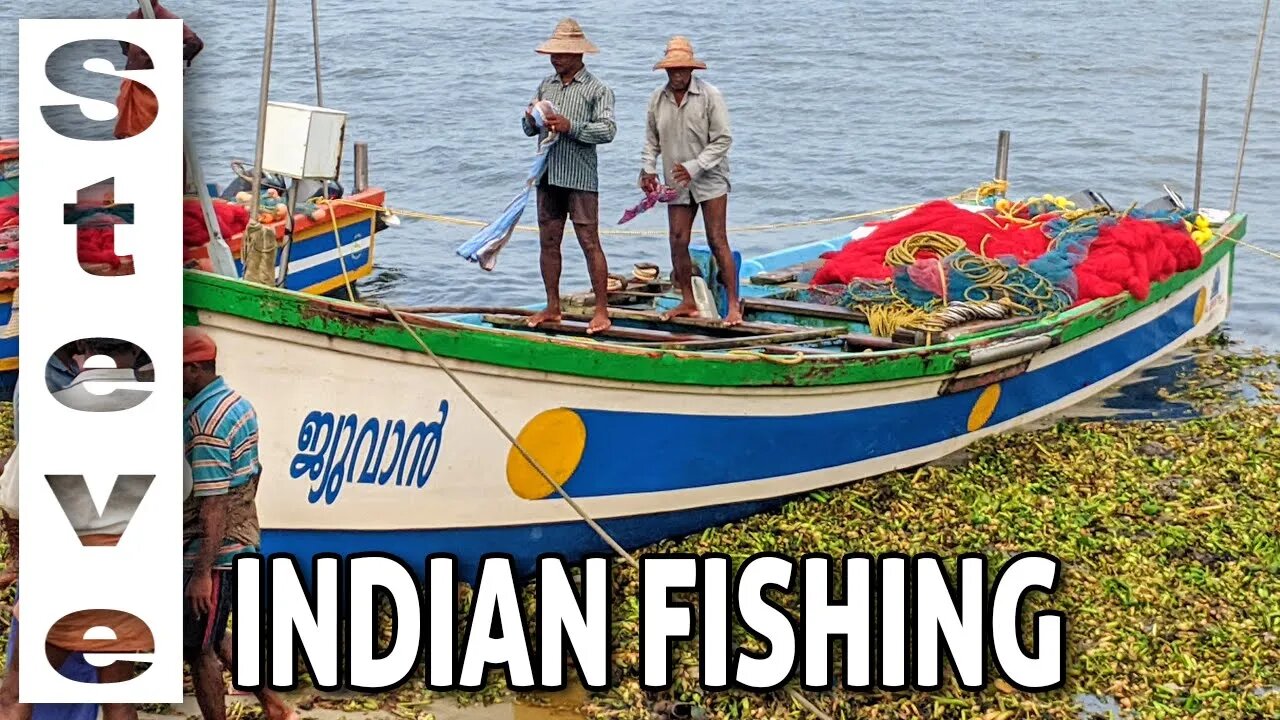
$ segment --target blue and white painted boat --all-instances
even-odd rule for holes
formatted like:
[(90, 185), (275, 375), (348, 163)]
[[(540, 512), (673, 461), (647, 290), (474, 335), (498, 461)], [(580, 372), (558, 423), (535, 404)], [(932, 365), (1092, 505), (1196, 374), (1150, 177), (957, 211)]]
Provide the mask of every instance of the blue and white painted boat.
[(961, 324), (926, 339), (918, 333), (873, 336), (864, 318), (843, 307), (797, 302), (820, 255), (849, 241), (849, 234), (741, 262), (747, 326), (731, 330), (709, 320), (661, 321), (653, 310), (614, 309), (614, 329), (604, 336), (582, 338), (586, 316), (567, 312), (563, 323), (534, 331), (522, 326), (522, 311), (477, 308), (404, 312), (404, 325), (384, 309), (265, 288), (194, 271), (185, 280), (189, 323), (201, 325), (220, 344), (219, 371), (259, 409), (264, 473), (258, 497), (265, 553), (292, 553), (306, 569), (315, 554), (383, 551), (421, 570), (425, 554), (451, 553), (469, 578), (484, 554), (508, 553), (526, 573), (544, 552), (576, 559), (610, 548), (505, 439), (423, 350), (408, 328), (474, 393), (578, 504), (624, 547), (631, 549), (758, 513), (800, 494), (934, 461), (991, 434), (1004, 432), (1065, 409), (1109, 387), (1220, 324), (1230, 308), (1235, 241), (1245, 233), (1245, 216), (1205, 211), (1216, 223), (1199, 266), (1156, 283), (1141, 302), (1127, 293), (1090, 302), (1047, 316)]
[[(295, 224), (284, 283), (287, 289), (309, 294), (347, 296), (347, 285), (369, 276), (374, 271), (374, 250), (378, 232), (386, 228), (386, 212), (379, 210), (385, 202), (385, 189), (371, 187), (342, 198), (330, 206), (332, 214), (318, 220), (303, 217)], [(11, 400), (17, 379), (19, 330), (14, 319), (14, 298), (18, 288), (17, 270), (0, 266), (0, 400)], [(19, 148), (17, 140), (0, 140), (0, 200), (19, 192)], [(277, 269), (285, 265), (286, 223), (282, 221), (272, 224), (282, 249), (277, 255)], [(243, 238), (238, 234), (228, 239), (239, 275), (244, 273), (240, 254)], [(192, 253), (193, 261), (207, 260), (207, 248), (201, 248)], [(209, 189), (212, 196), (219, 196), (219, 188), (211, 184)], [(234, 197), (234, 184), (222, 195)]]

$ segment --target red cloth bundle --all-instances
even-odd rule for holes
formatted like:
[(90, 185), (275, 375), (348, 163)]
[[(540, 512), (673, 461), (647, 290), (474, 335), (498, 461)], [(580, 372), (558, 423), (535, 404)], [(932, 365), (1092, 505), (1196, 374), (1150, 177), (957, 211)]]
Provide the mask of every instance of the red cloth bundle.
[(10, 227), (18, 225), (19, 217), (19, 196), (15, 194), (7, 198), (0, 199), (0, 228)]
[[(238, 204), (215, 199), (212, 203), (219, 229), (224, 239), (228, 239), (244, 231), (248, 224), (248, 209)], [(210, 239), (199, 200), (187, 199), (184, 203), (184, 246), (188, 248), (200, 247), (208, 243)]]

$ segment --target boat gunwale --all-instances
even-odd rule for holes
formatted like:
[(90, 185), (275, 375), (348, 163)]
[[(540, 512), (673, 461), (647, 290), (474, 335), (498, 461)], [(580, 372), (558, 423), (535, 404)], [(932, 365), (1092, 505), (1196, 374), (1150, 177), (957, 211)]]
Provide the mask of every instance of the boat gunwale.
[[(809, 385), (837, 386), (948, 375), (968, 368), (969, 350), (1031, 335), (1047, 335), (1054, 344), (1072, 342), (1106, 328), (1159, 301), (1188, 284), (1234, 250), (1234, 241), (1245, 233), (1247, 216), (1236, 212), (1223, 222), (1211, 242), (1202, 247), (1202, 265), (1153, 284), (1146, 300), (1138, 301), (1128, 291), (1014, 325), (932, 345), (890, 349), (806, 354), (784, 362), (758, 354), (641, 347), (603, 340), (546, 335), (422, 315), (410, 315), (406, 320), (440, 357), (533, 371), (651, 384), (744, 386)], [(328, 335), (418, 352), (422, 351), (384, 308), (256, 285), (199, 271), (185, 270), (188, 289), (197, 288), (195, 301), (187, 300), (186, 324), (200, 323), (193, 309), (221, 313)], [(645, 362), (653, 367), (642, 373), (605, 369), (580, 360), (585, 357)], [(576, 366), (538, 356), (548, 348), (574, 354)], [(234, 306), (233, 295), (259, 300), (256, 311)], [(726, 367), (742, 371), (739, 378), (716, 378)], [(696, 363), (707, 369), (700, 380), (688, 372)], [(527, 351), (530, 362), (519, 362), (510, 350)], [(289, 319), (283, 311), (286, 297), (297, 313)], [(199, 290), (206, 286), (215, 292), (202, 295)]]

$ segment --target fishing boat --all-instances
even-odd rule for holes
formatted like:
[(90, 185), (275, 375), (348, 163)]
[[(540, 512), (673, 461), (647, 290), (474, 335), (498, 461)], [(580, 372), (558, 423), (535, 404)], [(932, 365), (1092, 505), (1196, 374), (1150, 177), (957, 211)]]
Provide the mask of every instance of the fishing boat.
[[(344, 197), (339, 185), (328, 194), (346, 202), (328, 204), (320, 215), (304, 200), (301, 204), (310, 209), (290, 220), (282, 217), (268, 224), (277, 236), (279, 248), (276, 266), (285, 288), (308, 294), (345, 296), (357, 281), (369, 276), (374, 271), (374, 249), (378, 233), (399, 221), (387, 211), (376, 209), (385, 206), (386, 191), (378, 187), (364, 187)], [(17, 380), (18, 360), (18, 332), (13, 311), (13, 295), (18, 289), (17, 257), (10, 257), (10, 247), (0, 247), (0, 399), (10, 399)], [(0, 139), (0, 200), (17, 195), (19, 186), (19, 146), (17, 140)], [(208, 187), (210, 195), (232, 203), (245, 186), (243, 169), (231, 163), (237, 177), (223, 189), (211, 182)], [(243, 231), (225, 238), (232, 254), (237, 274), (243, 275), (244, 265), (242, 258)], [(208, 245), (188, 249), (188, 261), (195, 263), (208, 263), (209, 255)], [(283, 179), (270, 179), (266, 187), (283, 195), (288, 190)], [(192, 197), (187, 203), (198, 208), (198, 201)]]
[[(949, 322), (886, 325), (871, 314), (826, 296), (813, 280), (832, 256), (872, 236), (880, 225), (869, 223), (842, 235), (742, 260), (738, 267), (745, 323), (727, 327), (718, 316), (664, 319), (661, 312), (679, 302), (670, 285), (644, 273), (611, 295), (612, 329), (589, 337), (590, 295), (567, 299), (562, 321), (529, 329), (524, 321), (534, 308), (390, 308), (302, 294), (192, 270), (185, 275), (186, 323), (206, 330), (219, 345), (218, 371), (259, 411), (263, 473), (258, 499), (264, 553), (291, 553), (305, 570), (318, 553), (387, 552), (421, 572), (426, 554), (449, 553), (469, 578), (486, 554), (509, 554), (522, 574), (533, 571), (537, 556), (550, 553), (572, 560), (612, 547), (584, 518), (589, 517), (623, 548), (632, 549), (766, 511), (798, 495), (937, 460), (978, 440), (1047, 417), (1110, 387), (1222, 323), (1230, 308), (1235, 244), (1246, 234), (1244, 214), (1204, 210), (1198, 216), (1196, 265), (1156, 280), (1140, 296), (1127, 290), (1046, 312), (996, 317), (990, 302), (953, 303)], [(990, 218), (1003, 197), (976, 197), (955, 207)], [(700, 254), (697, 265), (715, 294), (724, 297), (713, 261)]]
[(0, 139), (0, 200), (18, 193), (19, 189), (18, 141), (10, 139)]

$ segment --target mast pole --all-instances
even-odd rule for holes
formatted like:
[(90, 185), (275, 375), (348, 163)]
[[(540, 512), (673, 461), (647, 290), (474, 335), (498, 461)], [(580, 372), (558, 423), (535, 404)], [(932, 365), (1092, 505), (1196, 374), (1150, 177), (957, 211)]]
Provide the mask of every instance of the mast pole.
[[(214, 271), (218, 274), (229, 277), (237, 277), (235, 265), (230, 249), (220, 231), (199, 160), (184, 122), (183, 129), (183, 147), (184, 161), (193, 178), (209, 238), (209, 254)], [(156, 19), (151, 0), (138, 0), (143, 17), (150, 20)]]
[(1247, 98), (1243, 128), (1230, 207), (1230, 212), (1234, 213), (1236, 209), (1240, 186), (1252, 108), (1256, 90), (1260, 63), (1270, 4), (1270, 0), (1264, 0), (1264, 7), (1257, 39), (1251, 75), (1250, 88)]

